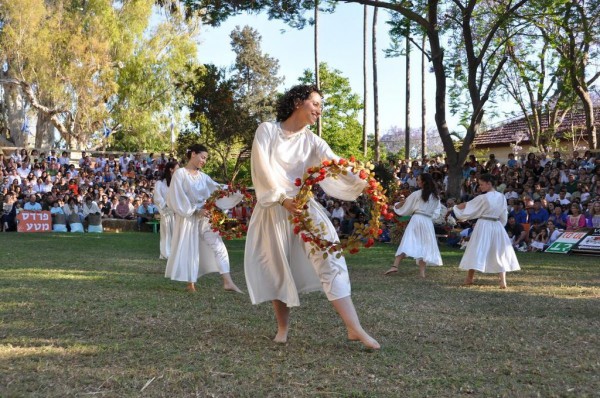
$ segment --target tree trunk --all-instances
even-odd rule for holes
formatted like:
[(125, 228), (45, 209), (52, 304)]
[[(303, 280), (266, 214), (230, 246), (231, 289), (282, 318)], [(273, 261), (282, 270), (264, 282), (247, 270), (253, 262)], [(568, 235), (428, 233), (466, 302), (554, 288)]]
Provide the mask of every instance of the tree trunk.
[(363, 155), (366, 159), (368, 151), (367, 119), (368, 111), (368, 80), (367, 57), (367, 43), (368, 21), (368, 8), (365, 4), (364, 8), (363, 21)]
[(54, 146), (54, 127), (51, 121), (50, 117), (42, 112), (38, 112), (37, 117), (35, 143), (35, 148), (50, 148)]
[(598, 148), (597, 141), (595, 121), (594, 112), (594, 106), (589, 91), (586, 90), (581, 86), (576, 87), (577, 93), (579, 97), (582, 102), (584, 110), (586, 123), (586, 135), (589, 147), (589, 149), (593, 150)]
[[(315, 72), (315, 82), (318, 89), (320, 89), (320, 81), (318, 47), (318, 28), (319, 2), (320, 1), (316, 0), (314, 8), (314, 50)], [(320, 138), (322, 135), (322, 124), (320, 117), (317, 121), (317, 133)]]
[[(25, 103), (24, 98), (18, 86), (10, 84), (5, 84), (3, 87), (3, 99), (7, 121), (7, 127), (10, 133), (10, 140), (7, 136), (4, 144), (7, 146), (21, 147), (26, 146), (28, 136), (21, 131), (25, 117)], [(5, 74), (3, 71), (3, 78)]]
[(446, 118), (446, 76), (443, 61), (443, 50), (440, 43), (438, 31), (433, 28), (427, 32), (431, 51), (431, 60), (434, 72), (436, 83), (435, 106), (435, 122), (446, 153), (446, 162), (448, 166), (448, 197), (460, 198), (460, 186), (462, 178), (462, 166), (468, 154), (468, 150), (464, 152), (457, 152), (454, 146), (454, 142), (451, 137)]
[(379, 134), (379, 127), (378, 88), (377, 65), (377, 52), (376, 39), (377, 35), (376, 30), (377, 23), (378, 7), (374, 7), (373, 19), (372, 34), (372, 47), (373, 69), (374, 112), (374, 152), (375, 162), (380, 162)]
[(447, 198), (454, 198), (458, 200), (460, 199), (461, 188), (462, 178), (455, 178), (458, 176), (462, 176), (462, 167), (459, 163), (448, 164), (448, 175)]
[(405, 99), (405, 158), (407, 161), (410, 157), (410, 128), (411, 130), (410, 122), (410, 23), (407, 19), (406, 46), (406, 76)]

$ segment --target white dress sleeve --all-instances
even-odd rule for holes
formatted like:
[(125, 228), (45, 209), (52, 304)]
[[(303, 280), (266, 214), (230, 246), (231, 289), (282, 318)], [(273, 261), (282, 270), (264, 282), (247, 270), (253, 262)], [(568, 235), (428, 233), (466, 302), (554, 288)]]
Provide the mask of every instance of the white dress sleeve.
[(475, 219), (481, 217), (487, 211), (488, 207), (488, 203), (486, 195), (478, 195), (473, 199), (466, 203), (466, 207), (462, 210), (461, 210), (456, 206), (453, 207), (453, 211), (457, 219), (462, 220), (466, 220)]
[(180, 168), (174, 173), (168, 190), (167, 199), (167, 204), (174, 212), (183, 217), (191, 217), (196, 209), (195, 205), (186, 194), (185, 185), (186, 172), (184, 168)]
[[(340, 175), (336, 178), (329, 177), (320, 182), (319, 184), (326, 194), (335, 198), (345, 201), (354, 201), (362, 193), (368, 183), (361, 179), (356, 175), (352, 174), (348, 168), (348, 174), (344, 175)], [(321, 138), (313, 134), (312, 135), (315, 141), (315, 145), (314, 146), (316, 154), (320, 162), (327, 160), (338, 160), (341, 158), (333, 152), (327, 142)]]
[(255, 135), (252, 147), (251, 160), (251, 169), (252, 179), (258, 202), (265, 206), (269, 206), (278, 201), (282, 194), (286, 193), (285, 188), (277, 184), (273, 176), (269, 159), (270, 158), (269, 147), (272, 139), (273, 131), (268, 128), (269, 124), (263, 122), (258, 128)]
[(163, 214), (167, 206), (166, 197), (166, 183), (162, 180), (156, 182), (154, 191), (153, 196), (153, 201), (156, 206), (161, 214)]
[(400, 208), (398, 210), (394, 204), (394, 212), (400, 216), (412, 215), (417, 208), (418, 210), (419, 199), (420, 201), (421, 189), (410, 194), (406, 199), (405, 204)]

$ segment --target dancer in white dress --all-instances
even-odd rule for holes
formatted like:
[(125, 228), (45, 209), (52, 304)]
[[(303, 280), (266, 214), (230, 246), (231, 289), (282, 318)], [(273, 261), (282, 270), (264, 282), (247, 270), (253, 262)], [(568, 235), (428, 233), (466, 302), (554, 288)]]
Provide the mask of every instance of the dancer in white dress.
[(167, 206), (175, 212), (175, 219), (170, 253), (167, 264), (165, 276), (173, 280), (188, 282), (186, 290), (196, 292), (195, 284), (199, 276), (213, 272), (219, 272), (222, 276), (225, 290), (242, 292), (231, 279), (228, 252), (219, 234), (212, 231), (208, 217), (210, 212), (202, 208), (212, 192), (218, 189), (220, 185), (214, 181), (206, 174), (200, 171), (206, 163), (208, 156), (208, 150), (202, 145), (196, 144), (187, 149), (188, 162), (185, 167), (177, 169), (173, 175), (167, 196)]
[(167, 194), (173, 173), (179, 168), (179, 164), (175, 161), (173, 162), (168, 162), (165, 166), (162, 180), (156, 181), (153, 196), (153, 200), (159, 211), (160, 215), (160, 259), (168, 259), (170, 254), (170, 249), (173, 231), (174, 221), (174, 213), (172, 209), (167, 206)]
[(500, 288), (506, 288), (506, 272), (521, 270), (518, 261), (509, 237), (504, 227), (507, 221), (507, 209), (506, 198), (494, 189), (494, 177), (489, 174), (484, 174), (479, 179), (480, 190), (483, 194), (477, 196), (471, 201), (454, 206), (452, 210), (456, 218), (462, 220), (477, 219), (475, 226), (464, 254), (460, 263), (460, 269), (469, 270), (464, 285), (473, 285), (475, 271), (486, 273), (499, 273)]
[(397, 272), (401, 261), (407, 256), (414, 258), (419, 266), (420, 277), (425, 278), (425, 265), (442, 266), (442, 260), (438, 246), (432, 219), (437, 218), (441, 209), (441, 205), (436, 185), (429, 173), (422, 173), (417, 178), (417, 184), (420, 189), (410, 194), (406, 199), (395, 204), (393, 209), (399, 216), (411, 215), (410, 219), (396, 253), (394, 264), (384, 274), (388, 275)]
[[(362, 327), (350, 296), (351, 292), (349, 276), (344, 257), (328, 256), (325, 260), (320, 252), (310, 254), (310, 246), (294, 233), (292, 224), (287, 216), (301, 213), (294, 199), (300, 188), (295, 185), (296, 179), (302, 177), (308, 167), (315, 166), (327, 159), (340, 159), (332, 151), (326, 142), (308, 130), (307, 126), (315, 123), (321, 114), (322, 99), (317, 87), (300, 85), (292, 88), (279, 99), (277, 110), (278, 123), (263, 123), (257, 129), (252, 147), (251, 164), (252, 180), (256, 190), (257, 202), (250, 220), (245, 250), (245, 274), (251, 300), (253, 304), (271, 300), (279, 329), (273, 341), (280, 343), (286, 343), (289, 327), (290, 307), (299, 306), (299, 294), (322, 289), (346, 325), (349, 339), (361, 341), (368, 348), (376, 349), (380, 347), (377, 341), (367, 334)], [(319, 183), (326, 193), (341, 200), (355, 200), (365, 187), (365, 182), (351, 174), (336, 179), (328, 178)], [(315, 224), (323, 223), (327, 231), (324, 237), (330, 240), (339, 239), (324, 209), (313, 199), (308, 202), (308, 211)]]

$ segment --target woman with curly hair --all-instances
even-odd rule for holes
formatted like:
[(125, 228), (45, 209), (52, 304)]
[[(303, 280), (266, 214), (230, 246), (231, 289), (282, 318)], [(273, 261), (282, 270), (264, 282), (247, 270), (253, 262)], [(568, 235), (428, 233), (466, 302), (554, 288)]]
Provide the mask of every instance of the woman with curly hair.
[[(300, 235), (294, 234), (293, 227), (287, 217), (302, 213), (294, 199), (300, 189), (295, 183), (296, 179), (301, 178), (307, 169), (329, 159), (339, 159), (324, 140), (312, 133), (307, 127), (317, 122), (322, 113), (322, 99), (320, 91), (314, 86), (300, 85), (293, 87), (279, 99), (277, 109), (277, 122), (262, 123), (257, 129), (252, 147), (251, 164), (252, 181), (256, 190), (257, 202), (250, 220), (245, 250), (245, 273), (252, 304), (272, 301), (278, 328), (274, 341), (278, 343), (286, 343), (288, 338), (290, 307), (299, 306), (299, 294), (322, 289), (346, 325), (349, 340), (360, 340), (367, 348), (378, 349), (380, 344), (363, 330), (350, 296), (351, 292), (348, 270), (343, 256), (330, 255), (324, 258), (321, 252), (312, 252), (309, 243), (303, 242)], [(365, 181), (350, 173), (337, 179), (327, 178), (319, 184), (325, 193), (340, 200), (353, 201), (360, 195), (366, 185)], [(307, 204), (307, 211), (316, 224), (325, 226), (324, 238), (333, 241), (338, 240), (338, 236), (323, 207), (312, 198)]]
[(414, 258), (419, 266), (419, 273), (421, 278), (425, 278), (425, 265), (439, 266), (443, 265), (435, 234), (434, 226), (432, 220), (438, 217), (441, 209), (441, 205), (437, 188), (430, 174), (424, 173), (417, 176), (417, 183), (420, 189), (410, 194), (406, 199), (394, 204), (394, 211), (401, 216), (410, 215), (411, 217), (396, 253), (394, 264), (384, 273), (387, 275), (398, 272), (398, 267), (403, 259), (408, 256)]

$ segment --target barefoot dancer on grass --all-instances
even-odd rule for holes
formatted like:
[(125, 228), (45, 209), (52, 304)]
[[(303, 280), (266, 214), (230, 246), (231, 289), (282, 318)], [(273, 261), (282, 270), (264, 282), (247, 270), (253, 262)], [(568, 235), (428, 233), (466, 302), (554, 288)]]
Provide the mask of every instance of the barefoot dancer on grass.
[(475, 271), (486, 273), (499, 273), (500, 288), (506, 288), (506, 272), (521, 270), (513, 247), (504, 226), (507, 221), (507, 205), (505, 196), (494, 189), (494, 177), (489, 174), (484, 174), (479, 179), (479, 188), (482, 193), (470, 201), (454, 206), (452, 210), (456, 218), (462, 220), (477, 219), (474, 229), (460, 264), (460, 269), (469, 270), (464, 285), (473, 285)]
[(406, 200), (402, 200), (394, 205), (394, 210), (399, 216), (412, 215), (403, 235), (401, 242), (397, 250), (394, 262), (390, 269), (386, 271), (385, 276), (397, 272), (400, 263), (406, 256), (414, 258), (419, 266), (419, 274), (421, 278), (425, 277), (425, 265), (442, 266), (442, 259), (439, 250), (432, 219), (438, 217), (441, 207), (439, 197), (435, 183), (429, 173), (422, 173), (417, 178), (417, 184), (421, 189), (410, 194)]
[[(315, 123), (321, 114), (322, 98), (317, 88), (312, 86), (294, 86), (279, 101), (277, 111), (278, 123), (263, 123), (257, 129), (252, 148), (251, 163), (252, 180), (256, 190), (257, 202), (250, 221), (245, 250), (245, 273), (250, 296), (253, 304), (271, 300), (278, 327), (274, 342), (285, 343), (288, 337), (290, 308), (299, 305), (299, 294), (322, 289), (346, 325), (349, 340), (360, 340), (368, 348), (376, 349), (380, 347), (377, 341), (367, 334), (362, 327), (350, 296), (351, 291), (349, 276), (344, 257), (328, 256), (325, 260), (320, 252), (310, 254), (310, 244), (302, 241), (300, 235), (294, 234), (292, 225), (287, 216), (301, 213), (294, 199), (300, 188), (295, 185), (295, 180), (302, 177), (308, 167), (315, 166), (328, 159), (339, 159), (332, 151), (326, 142), (308, 130), (307, 126)], [(329, 195), (344, 200), (354, 200), (365, 187), (364, 181), (349, 175), (336, 179), (328, 178), (321, 182), (321, 186)], [(326, 229), (325, 238), (337, 241), (338, 236), (325, 211), (315, 200), (311, 199), (307, 204), (310, 215), (316, 224), (323, 223)]]
[(185, 167), (177, 169), (173, 174), (167, 196), (167, 205), (175, 212), (175, 219), (171, 247), (166, 269), (165, 276), (173, 280), (187, 282), (187, 291), (195, 291), (195, 284), (199, 276), (213, 272), (219, 272), (222, 276), (224, 290), (242, 292), (231, 279), (228, 252), (219, 234), (212, 231), (208, 220), (209, 212), (203, 208), (206, 201), (214, 191), (220, 188), (219, 184), (214, 181), (207, 175), (201, 171), (208, 158), (207, 148), (202, 145), (194, 144), (187, 151), (188, 162)]

